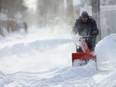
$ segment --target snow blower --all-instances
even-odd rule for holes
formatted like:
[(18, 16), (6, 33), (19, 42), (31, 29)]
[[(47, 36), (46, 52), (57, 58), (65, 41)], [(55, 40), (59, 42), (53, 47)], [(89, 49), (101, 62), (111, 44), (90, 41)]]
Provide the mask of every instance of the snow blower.
[[(89, 40), (90, 40), (94, 37), (87, 36), (83, 36), (85, 37), (81, 37), (78, 39), (79, 40), (75, 42), (76, 48), (76, 52), (72, 53), (72, 66), (82, 66), (87, 64), (89, 60), (94, 60), (96, 64), (96, 54), (95, 56), (94, 52), (91, 51), (89, 44), (88, 45)], [(97, 67), (97, 66), (96, 65), (96, 67)]]

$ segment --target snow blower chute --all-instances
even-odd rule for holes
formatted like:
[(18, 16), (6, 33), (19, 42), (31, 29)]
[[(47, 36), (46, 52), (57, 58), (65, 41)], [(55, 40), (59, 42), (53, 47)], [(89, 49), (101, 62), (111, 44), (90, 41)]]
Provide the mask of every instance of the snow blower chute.
[(96, 54), (95, 56), (94, 52), (91, 51), (88, 43), (90, 42), (88, 41), (94, 37), (86, 36), (85, 37), (81, 37), (78, 39), (79, 40), (75, 42), (76, 48), (76, 52), (72, 53), (72, 66), (81, 66), (87, 64), (89, 60), (94, 60), (96, 63)]

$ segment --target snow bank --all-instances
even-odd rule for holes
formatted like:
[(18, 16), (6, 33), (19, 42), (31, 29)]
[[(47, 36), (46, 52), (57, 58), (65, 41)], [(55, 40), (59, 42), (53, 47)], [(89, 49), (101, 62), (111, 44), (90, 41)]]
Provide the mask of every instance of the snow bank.
[(96, 55), (97, 53), (97, 58), (98, 68), (104, 70), (112, 70), (116, 69), (116, 57), (115, 59), (116, 55), (116, 34), (112, 34), (105, 37), (105, 38), (98, 43), (95, 49)]
[(116, 87), (116, 77), (115, 79), (116, 75), (116, 71), (113, 72), (109, 73), (111, 74), (108, 74), (106, 78), (99, 83), (97, 87)]

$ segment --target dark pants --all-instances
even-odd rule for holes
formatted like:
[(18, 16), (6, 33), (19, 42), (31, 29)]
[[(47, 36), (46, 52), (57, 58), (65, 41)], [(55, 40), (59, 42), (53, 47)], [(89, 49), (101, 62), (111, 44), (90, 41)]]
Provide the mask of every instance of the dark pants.
[(86, 40), (86, 42), (88, 46), (91, 51), (94, 51), (96, 42), (96, 38), (94, 37), (92, 38), (90, 38)]

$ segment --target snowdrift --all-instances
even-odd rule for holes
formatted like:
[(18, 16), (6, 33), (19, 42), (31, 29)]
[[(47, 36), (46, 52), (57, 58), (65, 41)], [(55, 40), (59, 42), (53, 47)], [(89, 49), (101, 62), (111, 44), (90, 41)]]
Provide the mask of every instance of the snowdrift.
[(98, 68), (100, 70), (112, 70), (116, 69), (116, 57), (115, 59), (116, 55), (116, 34), (112, 34), (107, 36), (96, 45), (95, 52), (97, 54), (97, 58)]

